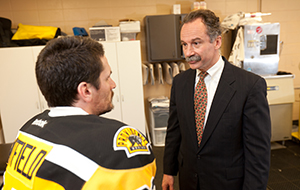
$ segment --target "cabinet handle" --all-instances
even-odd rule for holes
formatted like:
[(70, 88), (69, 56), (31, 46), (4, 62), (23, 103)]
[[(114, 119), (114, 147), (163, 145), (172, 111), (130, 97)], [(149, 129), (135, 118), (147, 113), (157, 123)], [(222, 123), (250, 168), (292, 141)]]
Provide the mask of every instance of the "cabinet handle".
[(124, 102), (124, 96), (122, 94), (122, 102)]
[(116, 99), (118, 103), (120, 100), (119, 101), (119, 97), (120, 96), (116, 95)]

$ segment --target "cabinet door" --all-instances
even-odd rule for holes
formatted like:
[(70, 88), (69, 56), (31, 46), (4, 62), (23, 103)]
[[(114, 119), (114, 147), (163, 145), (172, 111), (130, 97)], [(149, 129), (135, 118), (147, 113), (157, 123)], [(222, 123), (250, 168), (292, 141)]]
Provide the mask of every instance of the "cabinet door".
[[(39, 98), (40, 101), (39, 102), (40, 110), (41, 112), (49, 108), (47, 104), (47, 102), (41, 92), (37, 84), (37, 91)], [(34, 74), (35, 72), (35, 67), (37, 59), (37, 58), (40, 52), (45, 46), (35, 46), (33, 47), (32, 48), (33, 53), (34, 69)], [(35, 77), (35, 74), (34, 75)]]
[(0, 91), (0, 109), (5, 142), (10, 143), (14, 141), (17, 135), (19, 128), (29, 119), (36, 114), (40, 112), (39, 99), (37, 91), (37, 85), (35, 77), (34, 66), (33, 53), (31, 47), (20, 47), (16, 48), (1, 48), (0, 51), (1, 62), (0, 67), (0, 82), (1, 86)]
[(101, 42), (103, 45), (105, 53), (105, 55), (111, 68), (112, 72), (111, 78), (115, 81), (116, 84), (116, 88), (112, 91), (114, 91), (114, 96), (112, 102), (113, 100), (114, 109), (111, 111), (101, 116), (105, 117), (120, 120), (118, 121), (123, 121), (122, 118), (121, 106), (120, 97), (119, 82), (118, 65), (117, 58), (116, 53), (117, 55), (116, 48), (116, 43), (114, 42)]
[(140, 41), (129, 41), (125, 42), (120, 42), (116, 43), (117, 45), (117, 53), (119, 77), (122, 110), (123, 122), (138, 129), (145, 134), (145, 119), (143, 91), (142, 76), (141, 52), (140, 47)]
[(171, 61), (182, 60), (182, 54), (180, 40), (180, 28), (181, 22), (185, 14), (171, 14), (169, 15), (156, 15), (146, 16), (145, 18), (147, 46), (148, 60), (149, 62), (166, 61)]

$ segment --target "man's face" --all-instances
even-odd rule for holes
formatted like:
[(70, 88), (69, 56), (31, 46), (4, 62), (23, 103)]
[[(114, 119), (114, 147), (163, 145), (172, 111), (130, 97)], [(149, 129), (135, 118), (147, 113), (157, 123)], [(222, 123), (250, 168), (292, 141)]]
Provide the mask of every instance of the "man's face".
[(207, 33), (207, 28), (203, 23), (201, 17), (191, 22), (186, 23), (182, 26), (181, 33), (181, 43), (185, 57), (186, 57), (187, 61), (192, 69), (199, 69), (203, 71), (207, 71), (211, 67), (218, 61), (219, 57), (219, 49), (221, 45), (221, 38), (220, 36), (211, 43), (210, 38)]
[(111, 75), (112, 72), (107, 60), (108, 59), (104, 56), (100, 58), (103, 64), (103, 70), (100, 75), (99, 80), (100, 80), (100, 84), (99, 89), (93, 88), (94, 93), (93, 98), (93, 114), (98, 115), (100, 115), (110, 111), (113, 109), (112, 99), (114, 94), (112, 90), (116, 87), (116, 83), (112, 80)]

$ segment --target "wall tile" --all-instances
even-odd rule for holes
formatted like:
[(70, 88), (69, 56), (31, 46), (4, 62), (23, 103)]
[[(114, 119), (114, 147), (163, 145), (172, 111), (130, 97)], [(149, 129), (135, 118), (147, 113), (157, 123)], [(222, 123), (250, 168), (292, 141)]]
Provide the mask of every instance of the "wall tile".
[(83, 0), (84, 1), (80, 0), (62, 0), (62, 3), (63, 9), (81, 9), (90, 7), (90, 4), (87, 2), (89, 1)]
[(88, 20), (88, 16), (87, 9), (68, 9), (63, 11), (64, 19), (64, 20), (68, 22), (69, 21), (86, 21)]
[(109, 7), (113, 7), (114, 3), (114, 1), (110, 0), (89, 0), (87, 4), (87, 7), (90, 8), (100, 8)]
[(131, 19), (132, 15), (136, 14), (135, 13), (135, 9), (136, 11), (135, 7), (115, 7), (111, 10), (115, 13), (113, 13), (111, 18), (114, 19), (119, 22), (119, 20), (124, 19)]
[[(299, 32), (298, 32), (294, 30), (288, 30), (292, 32), (288, 32), (287, 30), (288, 35), (286, 35), (286, 38), (282, 41), (285, 43), (290, 44), (288, 43), (293, 43), (300, 44), (300, 37)], [(298, 27), (300, 24), (300, 23), (297, 24), (299, 24)]]
[(242, 1), (233, 1), (229, 3), (226, 2), (225, 8), (227, 16), (229, 14), (233, 14), (238, 12), (243, 11), (247, 9), (247, 2), (244, 0), (240, 0)]
[(248, 0), (246, 5), (247, 5), (245, 10), (242, 11), (246, 12), (259, 12), (259, 7), (260, 7), (259, 3), (252, 0)]
[(135, 6), (135, 2), (136, 4), (135, 0), (114, 0), (113, 5), (113, 7), (131, 7)]
[[(193, 6), (192, 6), (194, 2), (195, 1), (186, 1), (182, 2), (178, 2), (178, 4), (181, 4), (181, 12), (182, 14), (186, 14), (190, 12), (191, 11), (192, 11)], [(207, 7), (209, 10), (208, 4)], [(172, 10), (172, 7), (171, 8)]]
[(20, 23), (28, 25), (35, 25), (39, 23), (39, 15), (37, 10), (35, 11), (13, 11), (13, 16), (14, 24), (18, 25)]
[(134, 13), (128, 15), (128, 19), (129, 17), (130, 19), (140, 21), (140, 24), (143, 25), (143, 21), (145, 16), (148, 15), (153, 15), (156, 11), (156, 7), (152, 6), (148, 6), (150, 7), (134, 7)]
[(41, 24), (45, 23), (46, 22), (63, 21), (64, 19), (64, 17), (63, 10), (41, 10), (43, 11), (39, 11), (39, 16)]
[(298, 0), (290, 0), (286, 1), (278, 0), (262, 0), (262, 9), (266, 11), (277, 11), (281, 10), (285, 11), (290, 10), (299, 10), (300, 5), (300, 1)]
[(10, 1), (4, 0), (0, 0), (0, 9), (1, 13), (3, 11), (10, 11), (11, 9)]
[(11, 5), (12, 9), (12, 10), (16, 11), (19, 10), (23, 11), (26, 10), (36, 10), (38, 9), (37, 5), (37, 1), (39, 0), (25, 0), (27, 1), (21, 0), (10, 0)]
[(135, 2), (135, 6), (155, 6), (157, 2), (157, 0), (131, 0)]
[(111, 7), (107, 8), (92, 8), (88, 9), (87, 14), (88, 12), (88, 19), (91, 20), (98, 20), (98, 21), (102, 20), (111, 19), (112, 17), (113, 12)]
[(207, 8), (210, 9), (214, 11), (224, 11), (224, 8), (226, 4), (225, 1), (223, 2), (211, 2), (207, 4)]
[(62, 9), (62, 0), (40, 0), (38, 1), (37, 2), (37, 6), (38, 10), (53, 10)]
[(295, 54), (299, 54), (299, 44), (293, 43), (286, 43), (285, 42), (284, 47), (282, 51), (282, 54), (289, 55)]
[(169, 4), (165, 4), (157, 3), (156, 6), (156, 13), (157, 15), (166, 14), (171, 14), (172, 12), (172, 8)]
[[(234, 3), (238, 1), (242, 3), (247, 3), (248, 0), (226, 0), (226, 3), (229, 4)], [(252, 1), (253, 1), (254, 0), (252, 0)]]

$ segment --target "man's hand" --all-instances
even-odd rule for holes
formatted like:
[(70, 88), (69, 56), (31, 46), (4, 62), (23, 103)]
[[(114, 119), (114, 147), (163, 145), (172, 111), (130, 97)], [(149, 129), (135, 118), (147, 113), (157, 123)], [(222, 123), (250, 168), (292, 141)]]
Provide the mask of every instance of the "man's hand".
[(162, 190), (174, 190), (174, 177), (172, 175), (168, 175), (164, 174), (163, 176), (162, 185)]

